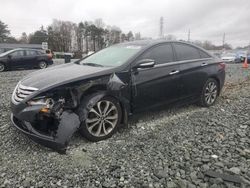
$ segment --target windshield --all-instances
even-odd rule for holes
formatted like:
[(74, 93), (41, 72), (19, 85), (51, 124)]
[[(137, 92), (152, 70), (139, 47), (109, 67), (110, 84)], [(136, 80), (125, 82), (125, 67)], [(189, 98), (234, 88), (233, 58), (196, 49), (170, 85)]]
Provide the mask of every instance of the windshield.
[(114, 46), (106, 48), (84, 59), (79, 62), (80, 64), (93, 65), (108, 67), (114, 67), (119, 66), (123, 64), (130, 58), (135, 54), (141, 49), (141, 46), (134, 45), (132, 46), (126, 46), (120, 45), (122, 46)]
[(7, 51), (3, 53), (0, 54), (0, 57), (2, 57), (11, 53), (15, 51), (16, 50), (10, 50), (8, 51)]

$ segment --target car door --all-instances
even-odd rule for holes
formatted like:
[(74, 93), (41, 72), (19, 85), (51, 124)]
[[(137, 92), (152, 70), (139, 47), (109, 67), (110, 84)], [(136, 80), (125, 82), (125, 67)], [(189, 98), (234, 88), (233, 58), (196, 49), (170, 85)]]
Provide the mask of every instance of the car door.
[(33, 67), (37, 66), (38, 62), (37, 60), (38, 56), (37, 52), (34, 50), (26, 50), (26, 54), (24, 58), (25, 62), (25, 66), (28, 67), (32, 68)]
[(25, 55), (25, 51), (23, 50), (19, 50), (15, 51), (10, 54), (9, 55), (9, 61), (11, 65), (11, 67), (16, 68), (25, 67), (25, 61), (24, 57)]
[(135, 62), (135, 63), (143, 59), (151, 59), (155, 61), (155, 66), (150, 68), (142, 68), (144, 69), (138, 68), (132, 68), (132, 85), (133, 105), (134, 111), (140, 111), (146, 108), (165, 103), (174, 102), (172, 101), (178, 100), (179, 96), (179, 65), (175, 61), (173, 50), (171, 43), (165, 43), (167, 44), (162, 44), (152, 47), (142, 54)]
[(177, 60), (179, 63), (180, 67), (179, 67), (181, 74), (180, 80), (181, 86), (181, 98), (186, 98), (193, 97), (199, 95), (205, 82), (207, 78), (207, 70), (209, 63), (211, 60), (211, 58), (206, 52), (199, 49), (194, 46), (185, 43), (181, 43), (175, 42), (173, 45), (175, 52)]

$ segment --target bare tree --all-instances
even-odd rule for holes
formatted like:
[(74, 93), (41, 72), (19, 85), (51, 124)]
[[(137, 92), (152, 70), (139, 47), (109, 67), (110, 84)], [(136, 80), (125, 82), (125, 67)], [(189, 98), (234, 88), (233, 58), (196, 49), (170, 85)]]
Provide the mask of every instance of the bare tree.
[(24, 32), (23, 32), (19, 41), (19, 42), (23, 44), (27, 44), (28, 42), (28, 37), (26, 33)]
[(132, 31), (129, 31), (127, 35), (127, 40), (130, 41), (134, 40), (134, 37)]
[(71, 22), (67, 21), (53, 20), (53, 22), (48, 28), (48, 42), (50, 47), (50, 43), (52, 44), (54, 52), (55, 51), (60, 51), (65, 52), (70, 51), (72, 38), (72, 33), (74, 26), (75, 25)]
[(175, 36), (171, 34), (170, 34), (165, 37), (167, 41), (168, 40), (176, 40), (177, 39), (176, 36)]

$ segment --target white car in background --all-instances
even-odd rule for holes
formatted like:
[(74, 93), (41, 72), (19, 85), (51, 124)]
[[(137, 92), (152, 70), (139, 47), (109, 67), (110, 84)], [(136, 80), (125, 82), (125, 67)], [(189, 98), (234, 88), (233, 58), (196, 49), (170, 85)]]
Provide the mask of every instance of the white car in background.
[(234, 63), (237, 57), (238, 56), (234, 53), (225, 53), (227, 54), (222, 54), (221, 59), (224, 61), (222, 62), (229, 63)]

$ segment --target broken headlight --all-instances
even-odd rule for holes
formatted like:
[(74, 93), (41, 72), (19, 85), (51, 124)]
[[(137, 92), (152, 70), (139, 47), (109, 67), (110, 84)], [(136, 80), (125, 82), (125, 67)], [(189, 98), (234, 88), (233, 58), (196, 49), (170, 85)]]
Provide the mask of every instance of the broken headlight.
[(55, 103), (53, 99), (52, 98), (48, 98), (44, 97), (44, 98), (33, 99), (27, 102), (28, 105), (30, 106), (34, 106), (39, 105), (43, 106), (47, 108), (51, 108), (54, 104)]

